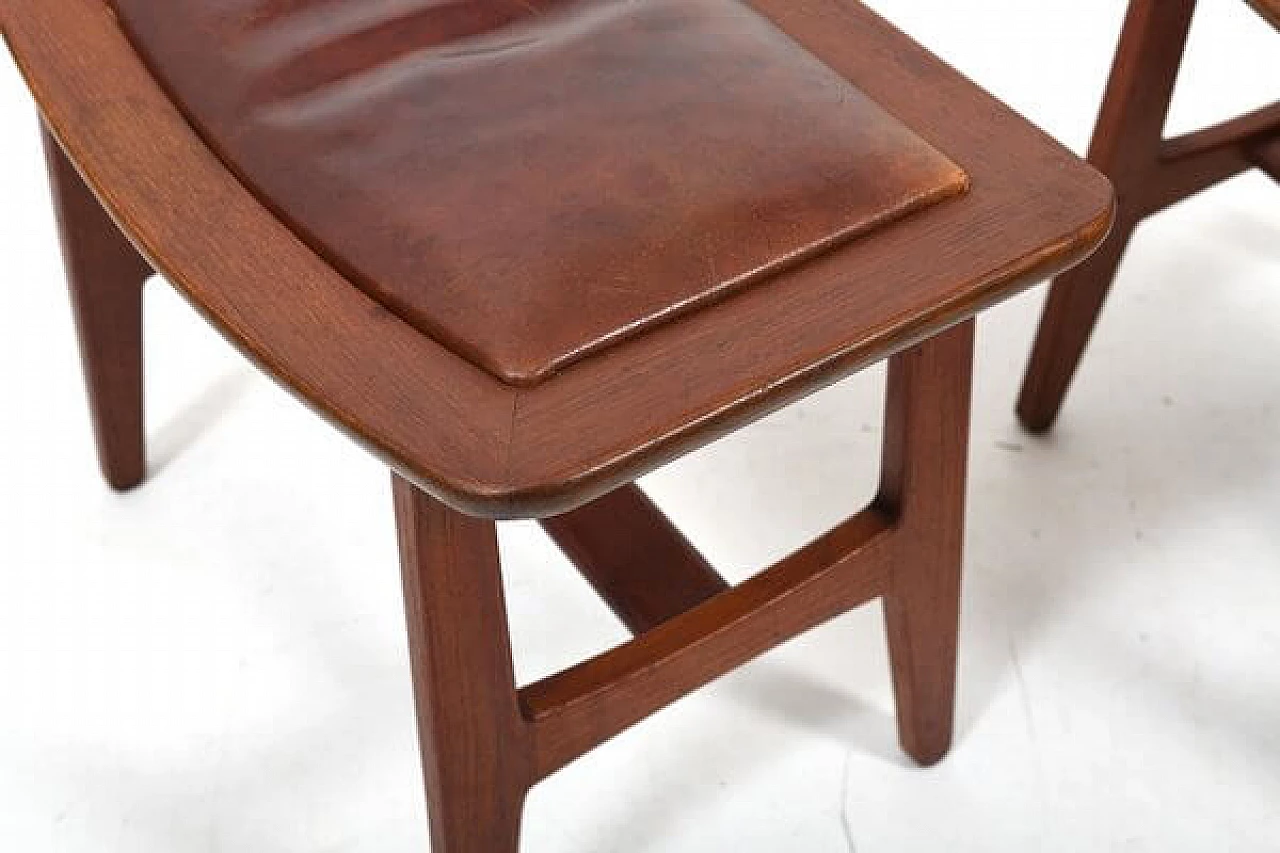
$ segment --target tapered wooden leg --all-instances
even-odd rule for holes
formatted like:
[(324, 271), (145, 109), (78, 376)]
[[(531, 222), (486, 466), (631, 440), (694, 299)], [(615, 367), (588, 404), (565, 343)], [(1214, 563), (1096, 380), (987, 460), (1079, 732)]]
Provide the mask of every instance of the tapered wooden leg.
[(142, 335), (143, 284), (152, 271), (149, 265), (120, 232), (50, 134), (44, 130), (44, 146), (60, 233), (101, 469), (110, 486), (122, 491), (141, 484), (146, 474), (143, 398)]
[(494, 523), (461, 515), (426, 495), (396, 475), (393, 484), (422, 756), (427, 790), (433, 853), (517, 853), (523, 800), (533, 781), (531, 742), (528, 725), (521, 712), (515, 684)]
[(894, 358), (890, 362), (886, 409), (885, 453), (878, 505), (897, 518), (898, 529), (884, 604), (897, 707), (899, 735), (903, 749), (922, 765), (937, 763), (949, 749), (952, 738), (960, 600), (974, 323), (969, 321)]
[(1094, 256), (1053, 283), (1017, 405), (1018, 416), (1029, 431), (1042, 433), (1052, 427), (1098, 318), (1126, 248), (1139, 221), (1160, 203), (1155, 200), (1163, 182), (1158, 174), (1165, 125), (1197, 0), (1132, 0), (1089, 155), (1089, 162), (1109, 177), (1116, 186), (1120, 215), (1112, 234)]
[(1117, 222), (1104, 244), (1093, 256), (1079, 266), (1059, 276), (1052, 284), (1034, 344), (1016, 408), (1020, 421), (1030, 433), (1043, 433), (1052, 428), (1093, 332), (1137, 223), (1131, 220)]

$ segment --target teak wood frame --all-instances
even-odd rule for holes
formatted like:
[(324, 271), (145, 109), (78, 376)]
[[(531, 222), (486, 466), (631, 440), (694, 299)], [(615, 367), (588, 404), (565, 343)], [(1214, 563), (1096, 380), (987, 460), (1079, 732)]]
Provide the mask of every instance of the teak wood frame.
[(0, 31), (48, 127), (117, 224), (157, 271), (252, 362), (335, 427), (429, 494), (468, 514), (499, 519), (541, 517), (566, 513), (737, 429), (960, 322), (1084, 259), (1095, 249), (1113, 219), (1113, 193), (1106, 179), (856, 0), (746, 0), (749, 4), (963, 169), (972, 181), (967, 192), (789, 270), (775, 285), (744, 288), (706, 310), (694, 311), (581, 361), (536, 388), (502, 384), (415, 328), (346, 278), (298, 238), (208, 147), (142, 60), (103, 0), (0, 0)]
[[(948, 750), (952, 732), (974, 323), (971, 318), (890, 358), (883, 471), (879, 495), (869, 508), (737, 588), (728, 585), (634, 484), (542, 524), (636, 637), (628, 643), (547, 679), (519, 688), (514, 679), (494, 520), (464, 516), (395, 474), (393, 486), (433, 849), (439, 853), (512, 853), (517, 850), (523, 799), (531, 786), (656, 711), (796, 635), (877, 597), (883, 597), (903, 748), (920, 763), (934, 763)], [(152, 269), (117, 229), (50, 134), (45, 141), (102, 470), (117, 490), (137, 486), (146, 475), (143, 432), (142, 289)]]
[(1093, 257), (1057, 278), (1051, 288), (1017, 404), (1018, 415), (1029, 432), (1045, 432), (1054, 424), (1133, 234), (1142, 221), (1172, 205), (1256, 166), (1280, 181), (1280, 101), (1204, 130), (1166, 139), (1163, 133), (1198, 0), (1132, 0), (1087, 160), (1111, 179), (1117, 192), (1118, 216), (1110, 235)]

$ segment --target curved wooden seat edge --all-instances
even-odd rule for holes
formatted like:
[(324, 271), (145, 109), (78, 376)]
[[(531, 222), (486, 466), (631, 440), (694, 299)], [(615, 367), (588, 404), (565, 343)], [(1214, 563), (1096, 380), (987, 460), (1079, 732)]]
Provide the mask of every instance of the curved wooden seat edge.
[[(856, 245), (804, 269), (785, 295), (765, 286), (726, 303), (716, 318), (692, 315), (529, 390), (505, 385), (425, 336), (344, 279), (273, 216), (204, 145), (141, 62), (101, 0), (0, 0), (0, 26), (49, 128), (121, 228), (150, 261), (208, 320), (266, 372), (421, 488), (463, 512), (494, 518), (545, 516), (569, 510), (824, 385), (921, 341), (1088, 255), (1104, 236), (1113, 216), (1110, 186), (1065, 151), (852, 0), (824, 0), (800, 11), (780, 0), (754, 3), (836, 67), (862, 67), (870, 93), (974, 175), (978, 189), (962, 202), (948, 202), (887, 233), (874, 253)], [(1009, 210), (1007, 246), (976, 245), (950, 259), (951, 288), (914, 291), (876, 277), (890, 266), (886, 259), (935, 236), (954, 247), (997, 210)], [(983, 140), (961, 128), (945, 139), (926, 103), (890, 102), (894, 88), (912, 74), (935, 86), (938, 99), (961, 98), (999, 133), (1011, 134), (1013, 152), (997, 152), (1007, 177), (979, 157)], [(886, 55), (910, 52), (909, 61), (882, 68), (822, 31), (834, 20), (883, 45)], [(1040, 168), (1057, 203), (1039, 210), (1018, 171)], [(871, 284), (833, 302), (843, 274)], [(872, 318), (851, 331), (848, 315)]]

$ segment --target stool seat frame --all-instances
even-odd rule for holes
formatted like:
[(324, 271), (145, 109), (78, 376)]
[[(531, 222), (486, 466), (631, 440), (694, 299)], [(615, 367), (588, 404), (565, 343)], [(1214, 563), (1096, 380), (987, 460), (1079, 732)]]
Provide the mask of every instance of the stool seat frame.
[[(49, 167), (103, 473), (113, 488), (130, 489), (145, 479), (141, 293), (155, 269), (257, 365), (391, 467), (423, 765), (436, 853), (515, 853), (526, 792), (539, 781), (663, 707), (806, 630), (873, 599), (883, 599), (902, 747), (923, 765), (942, 758), (952, 739), (974, 319), (978, 311), (1086, 258), (1106, 235), (1115, 207), (1110, 185), (1091, 169), (854, 0), (751, 0), (753, 5), (962, 167), (973, 182), (965, 193), (711, 308), (656, 329), (535, 388), (511, 388), (458, 358), (349, 284), (261, 204), (202, 142), (145, 68), (102, 0), (0, 0), (0, 27), (41, 109)], [(886, 359), (890, 362), (881, 486), (871, 506), (736, 588), (728, 585), (635, 485), (639, 476), (849, 374)], [(628, 643), (534, 684), (515, 683), (495, 525), (505, 518), (536, 518), (635, 636)]]

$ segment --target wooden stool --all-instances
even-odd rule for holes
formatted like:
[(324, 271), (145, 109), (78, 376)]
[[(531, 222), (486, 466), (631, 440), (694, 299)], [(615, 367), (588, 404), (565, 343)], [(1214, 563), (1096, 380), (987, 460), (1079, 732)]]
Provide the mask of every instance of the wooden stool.
[[(1132, 0), (1088, 159), (1114, 182), (1120, 207), (1116, 224), (1100, 251), (1087, 262), (1059, 277), (1051, 287), (1016, 409), (1024, 426), (1032, 432), (1044, 432), (1052, 428), (1134, 231), (1143, 220), (1184, 199), (1253, 167), (1261, 168), (1280, 181), (1280, 102), (1211, 128), (1165, 140), (1164, 130), (1197, 0)], [(1280, 29), (1280, 0), (1250, 0), (1258, 11)]]
[[(111, 485), (127, 489), (144, 479), (140, 284), (156, 268), (253, 361), (392, 468), (432, 838), (436, 853), (510, 853), (517, 848), (522, 803), (529, 787), (650, 714), (793, 636), (880, 596), (885, 601), (902, 747), (921, 764), (938, 761), (951, 743), (974, 313), (1082, 259), (1100, 243), (1112, 216), (1112, 191), (1105, 179), (854, 0), (565, 0), (390, 3), (233, 0), (0, 0), (0, 23), (41, 109), (103, 468)], [(747, 582), (731, 589), (632, 483), (640, 475), (886, 357), (890, 362), (882, 490), (869, 508)], [(629, 643), (535, 684), (514, 682), (494, 520), (536, 517), (635, 635)]]

